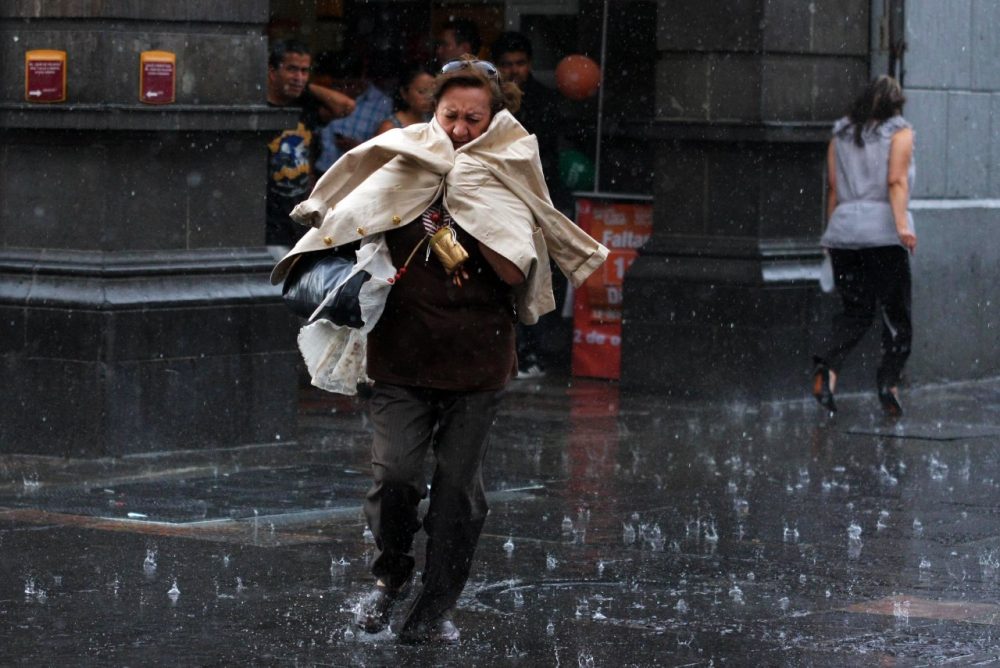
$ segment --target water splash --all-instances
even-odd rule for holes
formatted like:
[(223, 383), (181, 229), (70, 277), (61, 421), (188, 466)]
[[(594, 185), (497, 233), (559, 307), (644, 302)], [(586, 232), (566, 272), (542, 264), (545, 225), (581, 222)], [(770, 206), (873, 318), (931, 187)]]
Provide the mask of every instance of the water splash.
[(855, 540), (859, 540), (862, 534), (862, 527), (854, 521), (847, 527), (847, 532), (849, 539)]
[(704, 538), (707, 542), (712, 543), (718, 543), (719, 537), (715, 522), (711, 521), (706, 525), (704, 533)]
[(363, 540), (365, 544), (374, 544), (375, 542), (374, 536), (369, 526), (365, 526), (362, 536)]
[(920, 537), (923, 533), (923, 527), (922, 523), (918, 518), (914, 518), (912, 525), (913, 530), (915, 535)]
[(623, 544), (630, 545), (634, 543), (636, 539), (636, 533), (635, 529), (632, 524), (623, 524)]
[(933, 452), (928, 459), (928, 467), (930, 478), (936, 481), (942, 481), (947, 477), (949, 468), (947, 464), (940, 460), (938, 452)]
[(573, 529), (573, 521), (567, 514), (563, 519), (561, 525), (561, 529), (563, 533), (570, 533)]
[(898, 599), (894, 601), (893, 608), (893, 615), (897, 623), (908, 624), (909, 620), (911, 604), (909, 600), (900, 601)]
[(181, 593), (179, 589), (177, 580), (175, 579), (173, 582), (172, 587), (168, 590), (167, 595), (172, 601), (176, 602), (179, 597)]
[(515, 546), (511, 536), (509, 536), (505, 543), (504, 543), (502, 547), (505, 553), (509, 556), (514, 550)]
[(156, 574), (157, 566), (157, 548), (152, 548), (147, 550), (142, 566), (143, 571), (147, 577), (151, 577)]
[(677, 613), (682, 615), (687, 613), (689, 611), (689, 607), (683, 598), (677, 600), (677, 602), (674, 607)]
[(551, 554), (548, 554), (546, 558), (546, 566), (547, 570), (553, 570), (557, 567), (558, 563), (557, 559)]
[(799, 531), (796, 527), (790, 527), (785, 523), (783, 531), (783, 542), (798, 542), (800, 536)]
[(896, 486), (898, 483), (898, 478), (890, 473), (884, 464), (882, 464), (879, 470), (879, 479), (882, 484), (889, 486)]
[(728, 593), (731, 600), (735, 603), (742, 606), (745, 602), (744, 596), (742, 590), (738, 586), (734, 584), (730, 589)]

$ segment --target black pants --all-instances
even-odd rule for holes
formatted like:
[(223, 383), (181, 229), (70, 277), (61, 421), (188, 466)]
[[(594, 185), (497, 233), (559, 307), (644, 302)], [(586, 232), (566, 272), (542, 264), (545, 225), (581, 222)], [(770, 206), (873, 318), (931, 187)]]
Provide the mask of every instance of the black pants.
[(419, 530), (418, 503), (428, 493), (423, 470), (428, 448), (433, 449), (435, 464), (430, 491), (430, 504), (422, 525), (427, 535), (426, 561), (422, 579), (424, 587), (413, 608), (423, 617), (434, 618), (455, 605), (469, 576), (474, 552), (488, 512), (481, 471), (488, 440), (488, 432), (496, 414), (500, 395), (499, 391), (455, 392), (375, 383), (370, 403), (375, 432), (372, 449), (374, 483), (367, 494), (364, 509), (376, 542), (376, 553), (372, 566), (373, 574), (394, 589), (409, 581), (415, 562), (412, 547), (414, 535)]
[(830, 249), (836, 287), (842, 301), (842, 311), (834, 317), (830, 347), (819, 359), (835, 371), (839, 370), (849, 353), (853, 350), (870, 328), (877, 314), (882, 321), (882, 358), (878, 371), (877, 382), (879, 387), (894, 386), (898, 383), (903, 368), (911, 350), (912, 335), (911, 312), (911, 277), (907, 250), (900, 246), (884, 246), (856, 250)]

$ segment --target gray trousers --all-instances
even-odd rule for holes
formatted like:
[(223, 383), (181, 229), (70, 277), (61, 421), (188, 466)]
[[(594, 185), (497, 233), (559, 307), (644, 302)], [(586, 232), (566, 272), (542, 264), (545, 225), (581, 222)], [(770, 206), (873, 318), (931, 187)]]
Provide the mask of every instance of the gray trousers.
[(425, 567), (422, 578), (424, 588), (414, 605), (422, 617), (433, 618), (454, 606), (469, 576), (473, 555), (488, 512), (481, 471), (488, 440), (488, 431), (495, 418), (501, 392), (458, 392), (375, 383), (369, 405), (375, 431), (372, 449), (373, 482), (363, 507), (377, 546), (372, 573), (392, 588), (398, 588), (410, 579), (415, 561), (412, 548), (414, 535), (421, 527), (417, 511), (420, 500), (428, 493), (423, 466), (429, 449), (433, 452), (435, 463), (430, 490), (430, 503), (422, 525), (427, 535)]

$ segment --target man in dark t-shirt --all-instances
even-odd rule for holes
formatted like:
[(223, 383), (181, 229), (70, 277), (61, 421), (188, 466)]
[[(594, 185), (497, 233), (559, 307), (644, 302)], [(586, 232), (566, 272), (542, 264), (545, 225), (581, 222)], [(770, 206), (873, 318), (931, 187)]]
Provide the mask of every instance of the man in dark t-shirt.
[(320, 149), (316, 128), (335, 118), (346, 116), (354, 110), (354, 100), (338, 92), (309, 82), (311, 57), (307, 46), (293, 39), (272, 44), (269, 58), (267, 100), (269, 107), (299, 107), (301, 111), (295, 128), (284, 130), (268, 142), (269, 155), (266, 212), (265, 243), (276, 260), (283, 257), (305, 232), (306, 228), (293, 222), (288, 216), (294, 206), (307, 197), (317, 179), (312, 169)]
[(505, 79), (516, 83), (523, 93), (520, 108), (515, 116), (528, 132), (537, 135), (540, 157), (550, 195), (555, 206), (570, 216), (574, 206), (571, 195), (559, 180), (558, 157), (562, 119), (558, 93), (539, 82), (532, 74), (532, 46), (530, 40), (521, 33), (511, 31), (503, 33), (493, 45), (492, 52), (494, 62)]

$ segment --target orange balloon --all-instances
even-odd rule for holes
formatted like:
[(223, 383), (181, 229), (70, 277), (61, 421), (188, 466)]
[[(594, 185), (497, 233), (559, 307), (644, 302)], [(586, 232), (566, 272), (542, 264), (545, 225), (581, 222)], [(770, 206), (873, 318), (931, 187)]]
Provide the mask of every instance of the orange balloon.
[(601, 74), (600, 69), (596, 62), (586, 56), (575, 54), (564, 57), (558, 64), (555, 71), (556, 84), (559, 91), (568, 98), (578, 101), (586, 99), (596, 93), (601, 81)]

